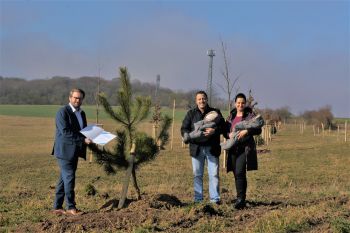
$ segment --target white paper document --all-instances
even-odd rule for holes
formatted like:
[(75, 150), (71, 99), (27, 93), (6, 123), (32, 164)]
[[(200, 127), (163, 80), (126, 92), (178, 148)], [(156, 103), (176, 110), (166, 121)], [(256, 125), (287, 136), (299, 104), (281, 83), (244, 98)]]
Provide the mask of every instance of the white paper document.
[(95, 125), (89, 125), (80, 131), (82, 134), (88, 138), (89, 138), (95, 143), (100, 145), (104, 145), (116, 137), (117, 136), (109, 132), (105, 131), (101, 128)]

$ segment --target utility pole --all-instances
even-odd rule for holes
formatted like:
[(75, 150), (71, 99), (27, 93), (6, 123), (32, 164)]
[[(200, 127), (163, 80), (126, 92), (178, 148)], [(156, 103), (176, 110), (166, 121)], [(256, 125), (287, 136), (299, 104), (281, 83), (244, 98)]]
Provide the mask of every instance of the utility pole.
[(215, 55), (215, 50), (211, 49), (207, 51), (207, 55), (209, 56), (209, 64), (208, 79), (207, 86), (208, 102), (211, 107), (212, 95), (212, 80), (213, 64), (213, 58)]

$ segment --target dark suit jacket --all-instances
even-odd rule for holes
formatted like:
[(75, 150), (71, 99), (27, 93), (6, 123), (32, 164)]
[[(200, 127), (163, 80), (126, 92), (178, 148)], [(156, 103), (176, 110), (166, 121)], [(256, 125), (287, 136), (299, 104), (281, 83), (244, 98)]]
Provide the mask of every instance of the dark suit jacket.
[[(71, 109), (70, 105), (66, 105), (59, 110), (56, 115), (56, 127), (55, 140), (52, 152), (52, 155), (55, 155), (57, 158), (71, 161), (79, 157), (86, 159), (86, 145), (84, 142), (85, 136), (80, 133), (81, 129), (77, 118), (75, 114)], [(87, 123), (86, 118), (84, 111), (82, 111), (81, 114), (83, 122), (83, 127), (86, 127)]]

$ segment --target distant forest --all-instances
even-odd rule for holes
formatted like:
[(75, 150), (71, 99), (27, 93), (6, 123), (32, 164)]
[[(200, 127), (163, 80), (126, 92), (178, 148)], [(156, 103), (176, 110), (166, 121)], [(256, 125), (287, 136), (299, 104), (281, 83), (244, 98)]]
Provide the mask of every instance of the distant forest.
[[(63, 105), (67, 103), (69, 91), (73, 88), (82, 88), (86, 93), (84, 104), (91, 105), (97, 104), (95, 98), (97, 93), (98, 77), (83, 77), (75, 79), (57, 76), (49, 79), (45, 79), (27, 80), (19, 78), (9, 78), (0, 76), (0, 104), (12, 104), (55, 105)], [(179, 91), (175, 91), (168, 88), (162, 88), (161, 86), (157, 92), (157, 99), (161, 106), (172, 108), (174, 99), (176, 100), (176, 107), (186, 109), (195, 106), (194, 97), (197, 90), (192, 90), (187, 92)], [(306, 111), (298, 116), (310, 123), (319, 123), (323, 122), (326, 126), (331, 125), (333, 118), (330, 106), (325, 106), (317, 110)], [(115, 78), (111, 80), (100, 79), (100, 92), (105, 93), (112, 105), (118, 105), (116, 95), (119, 88), (119, 78)], [(147, 96), (151, 97), (153, 104), (155, 101), (156, 89), (156, 85), (151, 83), (143, 83), (137, 80), (131, 80), (134, 96)], [(267, 119), (278, 121), (291, 119), (293, 116), (288, 106), (277, 109), (257, 109)], [(227, 101), (217, 97), (214, 95), (212, 102), (213, 106), (222, 110), (227, 110)]]
[[(98, 77), (83, 77), (75, 79), (67, 77), (61, 77), (57, 76), (49, 79), (45, 79), (27, 80), (19, 78), (7, 78), (0, 76), (0, 104), (14, 104), (53, 105), (62, 105), (68, 103), (68, 94), (71, 89), (75, 87), (83, 89), (86, 93), (84, 104), (92, 105), (96, 103), (95, 98), (97, 91), (98, 81)], [(186, 108), (194, 105), (194, 94), (196, 90), (186, 92), (178, 91), (174, 91), (168, 88), (163, 88), (161, 86), (157, 92), (158, 99), (161, 106), (167, 106), (172, 107), (174, 98), (176, 101), (176, 105), (179, 107)], [(116, 96), (119, 85), (119, 78), (115, 78), (111, 80), (107, 80), (100, 78), (100, 92), (104, 92), (109, 98), (110, 103), (113, 105), (118, 105)], [(147, 83), (143, 83), (137, 80), (131, 80), (134, 96), (150, 96), (153, 102), (155, 100), (156, 88), (156, 84)]]

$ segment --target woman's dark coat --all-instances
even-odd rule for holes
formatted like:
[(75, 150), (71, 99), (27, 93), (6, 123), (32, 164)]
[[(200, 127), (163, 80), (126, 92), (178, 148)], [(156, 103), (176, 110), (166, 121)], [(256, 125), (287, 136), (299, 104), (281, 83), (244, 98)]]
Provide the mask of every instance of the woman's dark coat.
[[(258, 168), (257, 154), (255, 142), (253, 136), (253, 135), (257, 135), (261, 134), (261, 130), (260, 128), (258, 129), (248, 129), (248, 135), (249, 139), (247, 141), (243, 142), (237, 146), (232, 148), (228, 151), (227, 166), (227, 172), (233, 171), (235, 159), (234, 161), (233, 157), (234, 155), (238, 155), (244, 153), (246, 153), (247, 163), (247, 169), (248, 171), (253, 170), (257, 170)], [(226, 132), (227, 132), (225, 136), (227, 137), (230, 132), (232, 119), (233, 120), (236, 116), (237, 112), (236, 108), (231, 111), (229, 116), (226, 121)], [(253, 114), (252, 109), (248, 107), (244, 108), (244, 112), (242, 120), (244, 120), (249, 114)]]

